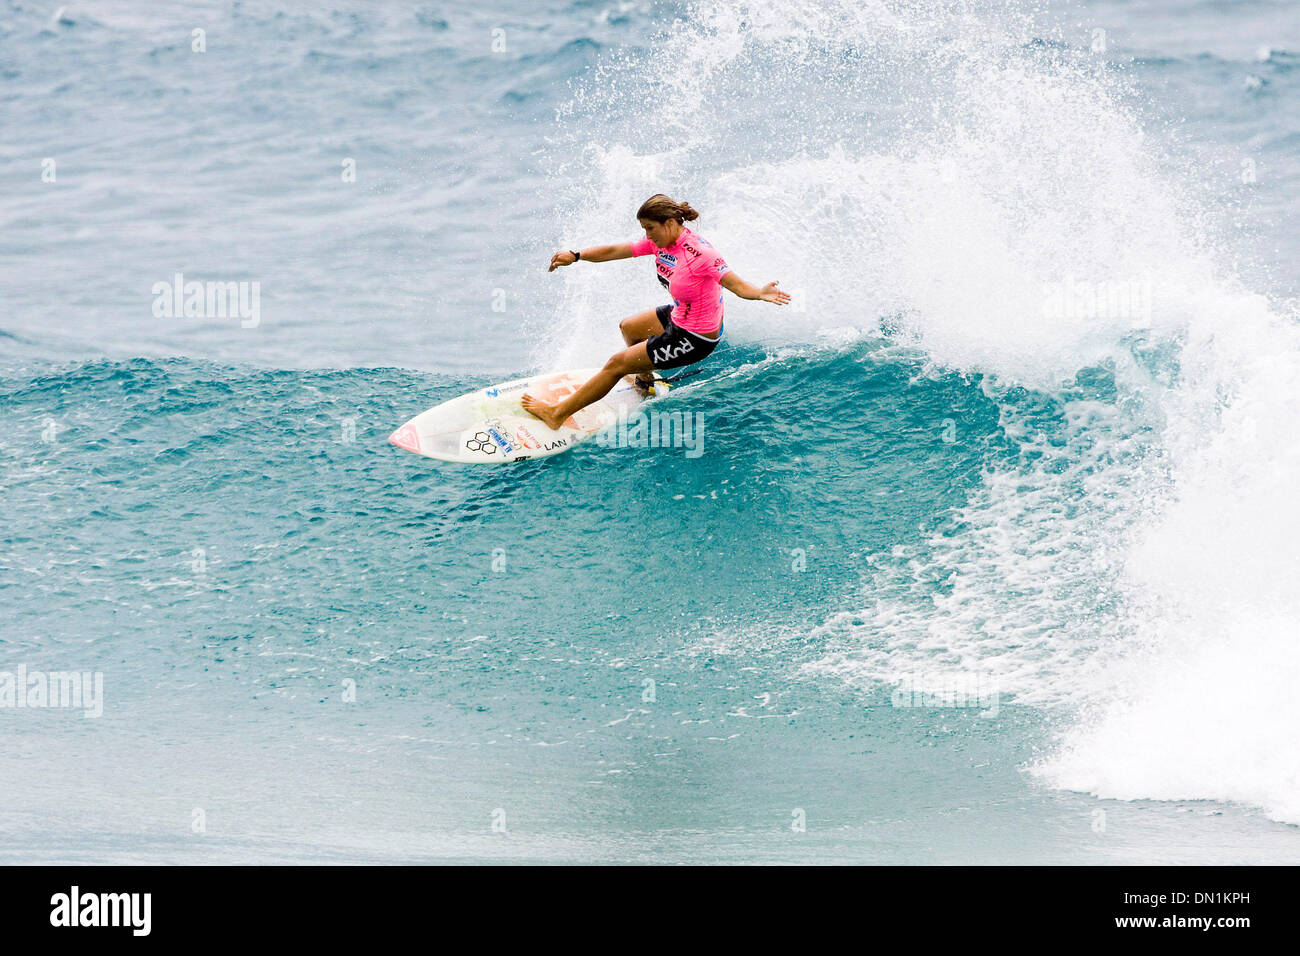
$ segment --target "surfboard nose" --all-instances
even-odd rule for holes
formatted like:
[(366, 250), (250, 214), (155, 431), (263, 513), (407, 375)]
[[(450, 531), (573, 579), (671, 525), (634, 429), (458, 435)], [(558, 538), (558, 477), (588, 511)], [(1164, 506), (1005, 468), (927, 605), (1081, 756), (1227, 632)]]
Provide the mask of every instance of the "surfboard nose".
[(420, 453), (420, 444), (418, 434), (413, 424), (409, 422), (396, 429), (389, 437), (389, 442), (398, 447), (414, 453)]

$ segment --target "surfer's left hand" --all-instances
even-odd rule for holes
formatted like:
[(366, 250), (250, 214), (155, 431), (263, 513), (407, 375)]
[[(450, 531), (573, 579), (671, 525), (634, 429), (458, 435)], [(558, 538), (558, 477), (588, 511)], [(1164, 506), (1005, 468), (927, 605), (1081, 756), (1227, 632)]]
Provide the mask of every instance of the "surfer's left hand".
[(764, 301), (770, 302), (779, 305), (784, 305), (789, 303), (790, 299), (790, 295), (782, 290), (778, 289), (778, 281), (773, 281), (764, 286), (760, 292), (759, 298)]
[(552, 272), (557, 268), (574, 264), (577, 260), (571, 251), (559, 251), (553, 254), (548, 270), (548, 272)]

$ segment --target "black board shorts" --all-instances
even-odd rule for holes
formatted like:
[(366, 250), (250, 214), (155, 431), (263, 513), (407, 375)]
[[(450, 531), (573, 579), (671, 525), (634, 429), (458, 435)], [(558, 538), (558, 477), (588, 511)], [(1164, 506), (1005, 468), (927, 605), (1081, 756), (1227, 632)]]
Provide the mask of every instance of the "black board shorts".
[(671, 321), (672, 305), (664, 305), (656, 308), (656, 316), (665, 331), (646, 340), (647, 350), (653, 367), (658, 370), (674, 369), (689, 365), (704, 359), (715, 349), (722, 337), (722, 325), (720, 324), (717, 338), (710, 339), (680, 328)]

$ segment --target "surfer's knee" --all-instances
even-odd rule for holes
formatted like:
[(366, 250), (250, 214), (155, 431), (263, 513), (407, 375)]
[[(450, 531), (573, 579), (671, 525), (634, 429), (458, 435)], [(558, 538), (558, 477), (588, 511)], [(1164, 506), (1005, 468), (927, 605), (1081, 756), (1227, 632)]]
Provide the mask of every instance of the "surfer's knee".
[(602, 371), (608, 374), (619, 376), (625, 375), (634, 370), (631, 364), (624, 353), (616, 353), (609, 358), (603, 367)]
[(626, 343), (634, 344), (646, 338), (645, 319), (644, 315), (633, 315), (622, 319), (619, 324), (620, 331)]
[(646, 340), (658, 332), (660, 328), (657, 318), (657, 311), (653, 309), (623, 318), (618, 325), (626, 343), (632, 345)]

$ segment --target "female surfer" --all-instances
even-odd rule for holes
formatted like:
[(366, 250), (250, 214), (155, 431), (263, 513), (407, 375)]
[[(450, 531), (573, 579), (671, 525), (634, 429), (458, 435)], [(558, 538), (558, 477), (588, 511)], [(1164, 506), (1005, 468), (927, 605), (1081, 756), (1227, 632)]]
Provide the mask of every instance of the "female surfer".
[(625, 243), (592, 247), (578, 251), (555, 252), (547, 272), (581, 261), (602, 262), (655, 254), (657, 276), (673, 297), (673, 305), (665, 305), (623, 319), (619, 326), (628, 348), (613, 355), (601, 370), (573, 394), (554, 405), (524, 394), (523, 408), (556, 430), (571, 414), (603, 398), (623, 376), (635, 374), (637, 386), (647, 390), (654, 380), (654, 371), (678, 368), (703, 360), (714, 350), (723, 333), (723, 288), (744, 299), (766, 301), (782, 306), (791, 299), (772, 282), (759, 289), (733, 273), (712, 244), (684, 224), (696, 220), (700, 214), (688, 204), (659, 193), (645, 201), (636, 214), (646, 238)]

